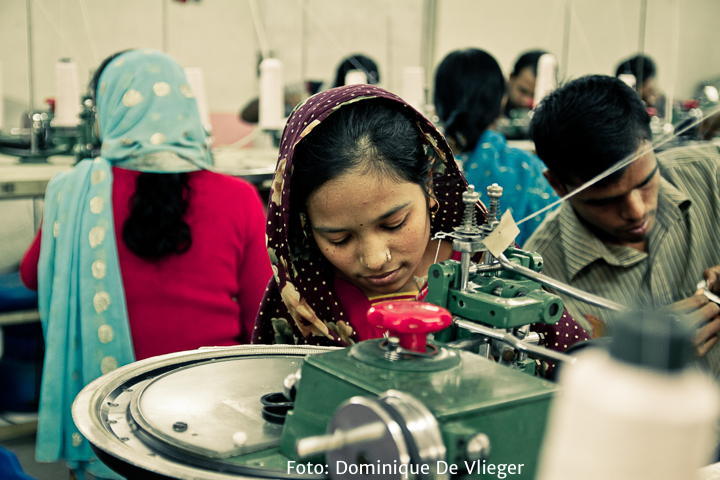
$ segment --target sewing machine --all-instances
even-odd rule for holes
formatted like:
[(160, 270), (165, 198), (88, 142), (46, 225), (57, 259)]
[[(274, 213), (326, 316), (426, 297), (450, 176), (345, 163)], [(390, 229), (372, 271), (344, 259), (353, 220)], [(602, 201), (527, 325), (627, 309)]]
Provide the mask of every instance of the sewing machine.
[(76, 399), (73, 409), (76, 424), (105, 462), (129, 478), (327, 478), (358, 478), (361, 473), (371, 478), (443, 479), (448, 478), (534, 478), (547, 412), (557, 385), (534, 375), (539, 360), (558, 362), (571, 361), (570, 357), (538, 346), (538, 336), (529, 330), (529, 324), (557, 322), (563, 310), (561, 299), (540, 289), (551, 280), (541, 275), (542, 260), (537, 254), (510, 247), (496, 259), (484, 250), (483, 239), (495, 229), (502, 190), (496, 185), (489, 188), (490, 210), (483, 225), (477, 225), (473, 211), (479, 195), (471, 189), (464, 196), (466, 216), (462, 225), (448, 234), (462, 259), (435, 264), (430, 271), (428, 303), (408, 302), (380, 304), (370, 310), (368, 320), (389, 330), (388, 337), (361, 342), (348, 348), (277, 346), (245, 346), (204, 349), (152, 358), (119, 368), (88, 385)]
[(91, 98), (86, 96), (82, 99), (80, 115), (80, 121), (77, 126), (57, 126), (52, 123), (53, 117), (52, 110), (35, 110), (28, 113), (27, 120), (28, 127), (13, 129), (6, 133), (0, 133), (0, 153), (17, 157), (21, 163), (47, 163), (49, 157), (63, 155), (74, 156), (77, 161), (91, 157), (98, 152), (99, 144), (93, 132), (95, 114), (94, 105)]

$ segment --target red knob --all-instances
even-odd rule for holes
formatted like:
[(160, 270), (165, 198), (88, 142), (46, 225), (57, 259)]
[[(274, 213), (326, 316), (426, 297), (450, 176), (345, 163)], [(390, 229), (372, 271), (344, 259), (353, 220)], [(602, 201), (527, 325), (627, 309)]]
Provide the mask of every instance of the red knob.
[(390, 331), (391, 336), (398, 337), (402, 348), (418, 352), (425, 353), (427, 341), (427, 334), (442, 330), (451, 324), (452, 318), (450, 312), (443, 308), (432, 304), (416, 301), (405, 301), (395, 302), (389, 301), (375, 305), (368, 310), (368, 319), (370, 323)]

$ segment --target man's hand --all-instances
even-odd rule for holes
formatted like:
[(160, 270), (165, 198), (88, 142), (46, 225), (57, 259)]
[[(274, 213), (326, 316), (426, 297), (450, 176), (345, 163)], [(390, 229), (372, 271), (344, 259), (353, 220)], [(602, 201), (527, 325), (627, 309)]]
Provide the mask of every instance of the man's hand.
[(720, 265), (716, 265), (707, 269), (703, 272), (703, 276), (705, 279), (707, 284), (707, 288), (714, 293), (720, 293)]
[[(717, 335), (720, 331), (720, 306), (710, 301), (702, 293), (702, 291), (698, 291), (695, 295), (671, 304), (670, 308), (673, 312), (684, 314), (692, 326), (696, 328), (696, 332), (694, 341), (697, 352), (699, 356), (703, 356), (718, 343), (719, 340)], [(720, 269), (716, 272), (720, 276)]]

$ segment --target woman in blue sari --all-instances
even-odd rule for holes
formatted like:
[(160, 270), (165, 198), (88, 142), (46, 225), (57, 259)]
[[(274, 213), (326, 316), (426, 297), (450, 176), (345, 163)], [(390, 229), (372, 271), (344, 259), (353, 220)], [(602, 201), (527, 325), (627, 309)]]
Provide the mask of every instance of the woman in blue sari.
[[(534, 155), (522, 150), (509, 147), (505, 138), (502, 134), (493, 130), (493, 125), (500, 116), (506, 90), (505, 80), (497, 61), (486, 52), (478, 49), (455, 50), (444, 58), (436, 71), (434, 101), (437, 113), (444, 128), (446, 137), (450, 140), (458, 159), (462, 164), (466, 179), (480, 192), (482, 201), (487, 204), (489, 200), (486, 196), (485, 187), (495, 182), (504, 187), (501, 208), (510, 210), (514, 219), (518, 221), (557, 199), (556, 194), (543, 176), (544, 164)], [(540, 215), (519, 225), (520, 233), (515, 242), (521, 246), (542, 221), (545, 215)]]

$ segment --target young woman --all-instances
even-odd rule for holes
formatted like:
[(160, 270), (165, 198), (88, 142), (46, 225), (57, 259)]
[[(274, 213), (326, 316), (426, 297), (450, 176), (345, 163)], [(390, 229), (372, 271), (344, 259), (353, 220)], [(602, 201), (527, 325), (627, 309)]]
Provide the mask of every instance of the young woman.
[[(451, 52), (443, 60), (436, 70), (434, 101), (437, 113), (448, 137), (463, 164), (464, 172), (468, 182), (477, 187), (482, 199), (486, 199), (482, 186), (495, 182), (505, 186), (500, 208), (510, 210), (516, 221), (521, 219), (556, 200), (557, 196), (543, 174), (545, 166), (536, 156), (520, 149), (508, 147), (506, 137), (492, 128), (501, 114), (501, 107), (506, 90), (505, 81), (501, 70), (495, 59), (485, 51), (470, 48)], [(520, 234), (516, 239), (517, 244), (523, 245), (544, 218), (543, 214), (519, 225)]]
[(39, 290), (39, 307), (45, 335), (46, 349), (39, 413), (37, 458), (42, 461), (67, 460), (81, 479), (86, 466), (100, 478), (113, 475), (103, 469), (77, 431), (70, 416), (71, 402), (81, 388), (95, 378), (136, 359), (208, 345), (226, 345), (248, 342), (263, 290), (271, 273), (263, 237), (264, 213), (258, 194), (250, 183), (213, 172), (205, 135), (195, 101), (181, 66), (167, 56), (152, 50), (132, 50), (111, 58), (100, 70), (91, 88), (95, 94), (102, 146), (101, 157), (82, 161), (71, 171), (53, 179), (47, 188), (43, 229), (27, 253), (20, 270), (26, 283)]
[[(429, 121), (398, 97), (377, 87), (365, 84), (332, 89), (313, 96), (292, 114), (285, 129), (268, 212), (267, 239), (274, 274), (263, 300), (253, 337), (255, 343), (319, 344), (348, 346), (356, 341), (380, 337), (384, 332), (366, 321), (366, 311), (373, 303), (393, 299), (413, 299), (422, 297), (428, 268), (433, 263), (451, 258), (453, 254), (450, 243), (431, 239), (435, 232), (447, 232), (460, 223), (463, 213), (462, 195), (467, 185), (444, 138)], [(547, 346), (560, 350), (588, 336), (565, 314), (557, 325), (535, 327), (543, 332)], [(478, 221), (482, 222), (485, 208), (477, 205)]]

